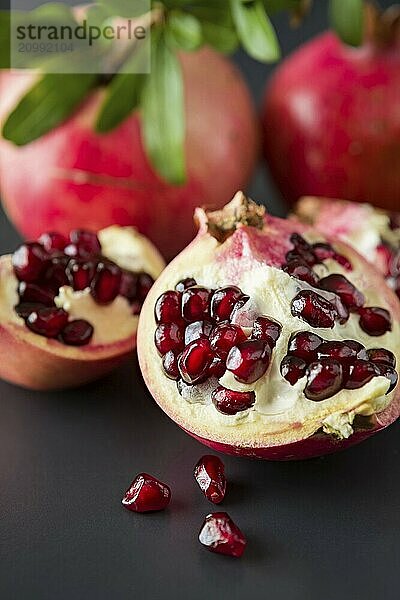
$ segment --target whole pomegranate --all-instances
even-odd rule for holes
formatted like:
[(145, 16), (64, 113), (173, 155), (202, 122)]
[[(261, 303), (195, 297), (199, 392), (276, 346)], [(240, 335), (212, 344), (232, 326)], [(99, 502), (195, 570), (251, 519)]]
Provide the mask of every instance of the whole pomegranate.
[(144, 302), (138, 329), (138, 355), (143, 375), (150, 391), (163, 410), (187, 432), (215, 450), (245, 456), (275, 459), (305, 458), (335, 451), (360, 441), (393, 422), (400, 414), (400, 394), (396, 364), (400, 357), (400, 304), (378, 271), (349, 246), (294, 221), (274, 218), (264, 214), (264, 209), (239, 194), (224, 209), (211, 213), (197, 211), (200, 228), (197, 237), (161, 274)]
[[(244, 186), (253, 170), (258, 148), (257, 122), (250, 95), (240, 74), (230, 61), (207, 47), (198, 51), (180, 54), (186, 93), (186, 154), (188, 178), (185, 186), (174, 186), (160, 179), (150, 165), (142, 145), (139, 113), (135, 112), (113, 131), (102, 135), (95, 133), (94, 126), (104, 94), (102, 88), (94, 91), (71, 118), (43, 137), (22, 148), (0, 139), (0, 191), (4, 207), (13, 223), (26, 237), (35, 238), (44, 230), (55, 230), (65, 234), (75, 227), (85, 226), (96, 230), (112, 224), (133, 225), (154, 242), (166, 257), (170, 258), (185, 246), (193, 236), (192, 214), (195, 206), (206, 204), (221, 206), (239, 186)], [(0, 122), (5, 119), (18, 100), (31, 84), (33, 76), (21, 73), (3, 72), (0, 76)]]
[(266, 90), (262, 111), (266, 159), (272, 174), (285, 199), (293, 204), (302, 195), (315, 195), (359, 201), (365, 201), (390, 210), (397, 210), (400, 205), (400, 114), (399, 110), (400, 86), (400, 39), (397, 27), (388, 25), (388, 15), (375, 15), (375, 25), (360, 48), (346, 46), (331, 32), (324, 33), (305, 45), (285, 60), (275, 73)]

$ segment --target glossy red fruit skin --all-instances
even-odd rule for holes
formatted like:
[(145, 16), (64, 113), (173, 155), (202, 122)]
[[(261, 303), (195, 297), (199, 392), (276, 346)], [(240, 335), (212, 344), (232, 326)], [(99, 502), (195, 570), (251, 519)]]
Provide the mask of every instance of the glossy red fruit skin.
[(227, 484), (225, 474), (225, 468), (221, 459), (213, 455), (203, 455), (194, 468), (194, 477), (200, 488), (207, 499), (215, 504), (218, 504), (222, 502), (225, 496)]
[(367, 202), (392, 210), (398, 209), (400, 184), (400, 129), (393, 123), (398, 123), (398, 91), (400, 84), (400, 55), (397, 42), (376, 48), (374, 43), (367, 43), (359, 48), (344, 45), (333, 33), (327, 32), (305, 44), (278, 67), (266, 90), (262, 111), (265, 145), (265, 154), (269, 168), (285, 199), (292, 203), (305, 194)]
[(207, 515), (199, 533), (199, 540), (202, 545), (212, 552), (234, 557), (238, 558), (242, 556), (246, 546), (246, 540), (243, 534), (226, 512), (217, 512)]
[(135, 512), (151, 512), (163, 510), (167, 507), (171, 499), (171, 491), (169, 486), (150, 475), (146, 473), (140, 473), (135, 478), (126, 492), (122, 500), (123, 506), (129, 510)]
[(218, 386), (213, 392), (211, 398), (214, 405), (219, 412), (226, 415), (233, 415), (249, 409), (254, 405), (256, 398), (254, 391), (243, 392), (226, 389), (222, 386)]

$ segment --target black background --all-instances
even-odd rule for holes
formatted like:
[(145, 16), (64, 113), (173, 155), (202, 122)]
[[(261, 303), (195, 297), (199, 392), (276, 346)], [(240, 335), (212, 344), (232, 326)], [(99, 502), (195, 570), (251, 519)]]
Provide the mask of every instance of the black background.
[[(204, 516), (214, 508), (201, 495), (192, 477), (193, 466), (206, 449), (179, 430), (157, 407), (144, 387), (137, 364), (132, 362), (105, 379), (85, 388), (61, 393), (36, 394), (0, 382), (0, 597), (4, 600), (86, 600), (182, 598), (202, 600), (251, 598), (255, 600), (351, 600), (398, 599), (400, 595), (400, 540), (399, 423), (351, 450), (331, 456), (302, 462), (270, 463), (224, 457), (229, 481), (229, 491), (223, 505), (246, 534), (249, 545), (241, 561), (207, 553), (197, 542), (197, 533)], [(147, 515), (131, 514), (120, 506), (120, 498), (131, 480), (139, 471), (147, 471), (165, 480), (172, 486), (173, 500), (167, 512)], [(326, 2), (319, 1), (301, 29), (292, 32), (283, 18), (276, 19), (285, 53), (326, 26)], [(284, 207), (260, 168), (251, 188), (252, 196), (265, 202), (274, 213), (284, 213)], [(241, 55), (236, 58), (249, 81), (258, 102), (270, 70)], [(10, 251), (19, 239), (1, 214), (0, 219), (0, 252)]]

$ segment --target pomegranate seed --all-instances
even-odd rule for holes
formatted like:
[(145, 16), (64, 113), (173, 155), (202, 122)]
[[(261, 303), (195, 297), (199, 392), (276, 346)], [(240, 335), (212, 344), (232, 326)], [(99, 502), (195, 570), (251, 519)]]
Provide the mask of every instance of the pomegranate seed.
[(233, 309), (236, 303), (242, 295), (242, 293), (240, 289), (234, 286), (227, 286), (218, 289), (214, 292), (211, 298), (210, 308), (211, 318), (217, 321), (229, 320)]
[(96, 273), (91, 284), (91, 293), (96, 302), (100, 304), (107, 304), (113, 301), (118, 296), (122, 275), (121, 269), (115, 264), (111, 262), (99, 262), (97, 266)]
[(343, 380), (343, 369), (341, 364), (337, 361), (333, 359), (323, 359), (319, 361), (311, 363), (307, 371), (308, 380), (304, 392), (306, 397), (311, 400), (319, 402), (328, 398), (336, 394), (342, 388)]
[(42, 277), (41, 280), (44, 284), (58, 294), (59, 288), (65, 285), (70, 285), (66, 273), (66, 268), (68, 263), (70, 259), (66, 256), (53, 256), (50, 260)]
[(210, 336), (210, 342), (211, 348), (220, 358), (226, 358), (231, 348), (247, 339), (245, 334), (242, 329), (238, 325), (227, 323), (219, 323), (213, 330)]
[(365, 351), (365, 347), (359, 342), (354, 340), (350, 340), (346, 339), (347, 340), (343, 340), (343, 343), (352, 348), (358, 354), (363, 351)]
[(147, 512), (163, 510), (167, 507), (170, 502), (171, 496), (170, 488), (164, 483), (155, 478), (151, 475), (144, 473), (140, 473), (135, 478), (126, 492), (122, 500), (122, 504), (129, 510), (136, 512)]
[(312, 250), (318, 262), (322, 262), (335, 256), (335, 252), (331, 245), (324, 243), (316, 243), (312, 245)]
[(284, 266), (283, 270), (291, 276), (308, 283), (312, 286), (318, 286), (319, 278), (315, 272), (306, 264), (300, 260), (292, 260)]
[(258, 340), (248, 340), (236, 346), (231, 349), (226, 360), (226, 369), (233, 373), (237, 381), (244, 383), (253, 383), (263, 376), (268, 368), (271, 357), (271, 349), (268, 343)]
[(259, 316), (255, 321), (253, 325), (251, 336), (252, 339), (257, 339), (268, 342), (271, 347), (275, 346), (276, 342), (280, 336), (282, 328), (280, 324), (266, 316)]
[(333, 305), (319, 294), (309, 290), (304, 290), (299, 292), (292, 301), (291, 308), (292, 315), (303, 320), (313, 327), (328, 328), (333, 328), (338, 315), (337, 311)]
[(63, 235), (59, 233), (55, 232), (48, 232), (44, 233), (39, 237), (38, 242), (44, 247), (47, 252), (51, 252), (55, 250), (63, 251), (68, 244), (67, 238)]
[(354, 311), (363, 306), (365, 301), (364, 295), (345, 277), (339, 274), (332, 274), (320, 280), (319, 287), (324, 290), (333, 292), (339, 296), (343, 303), (350, 311)]
[(345, 386), (346, 389), (356, 389), (360, 388), (370, 381), (374, 377), (379, 376), (379, 371), (376, 365), (371, 362), (366, 361), (362, 360), (357, 360), (352, 367), (346, 381)]
[(71, 259), (68, 263), (66, 270), (66, 274), (69, 282), (75, 291), (80, 291), (89, 288), (95, 274), (96, 266), (93, 262), (89, 262), (84, 259)]
[(183, 326), (175, 323), (169, 324), (161, 324), (156, 328), (155, 335), (155, 345), (160, 354), (163, 355), (172, 350), (179, 353), (184, 348), (183, 333)]
[(95, 233), (86, 230), (80, 229), (76, 229), (70, 232), (70, 241), (72, 245), (76, 247), (77, 251), (73, 256), (78, 255), (79, 257), (86, 258), (100, 254), (101, 250), (101, 246), (97, 236)]
[(225, 360), (218, 356), (214, 356), (214, 357), (211, 364), (209, 368), (209, 375), (219, 379), (223, 376), (226, 370)]
[(21, 303), (15, 306), (14, 309), (18, 316), (25, 320), (26, 319), (27, 319), (30, 314), (40, 309), (45, 308), (45, 305), (38, 303), (33, 303), (30, 302), (26, 303)]
[(333, 257), (336, 262), (341, 265), (344, 269), (348, 271), (352, 271), (352, 265), (350, 261), (343, 255), (339, 254), (335, 252), (334, 257)]
[(33, 332), (48, 338), (54, 338), (58, 336), (67, 324), (68, 320), (68, 314), (63, 309), (59, 309), (55, 307), (46, 307), (33, 312), (29, 315), (26, 321), (27, 327)]
[(93, 335), (94, 330), (92, 325), (88, 321), (81, 319), (71, 321), (65, 326), (60, 335), (61, 341), (67, 345), (76, 346), (81, 346), (85, 345), (89, 343)]
[(217, 512), (207, 515), (199, 533), (199, 542), (203, 545), (210, 551), (216, 553), (236, 557), (242, 556), (246, 546), (246, 539), (240, 530), (226, 512)]
[(360, 326), (365, 332), (371, 336), (380, 336), (391, 330), (392, 328), (390, 313), (385, 309), (377, 307), (365, 307), (360, 309), (359, 308), (360, 322), (359, 320)]
[(50, 290), (32, 283), (28, 283), (21, 281), (18, 286), (18, 292), (20, 299), (20, 303), (39, 303), (48, 306), (52, 306), (54, 303), (55, 293)]
[(238, 317), (240, 314), (244, 305), (250, 300), (250, 296), (243, 294), (239, 300), (236, 303), (232, 311), (230, 319), (232, 321), (237, 321)]
[(176, 291), (181, 292), (190, 287), (196, 286), (197, 284), (196, 280), (192, 278), (186, 278), (181, 280), (176, 284), (175, 289)]
[(216, 504), (221, 503), (224, 498), (226, 490), (226, 481), (224, 464), (218, 457), (211, 455), (203, 455), (194, 468), (194, 476), (200, 488), (208, 500)]
[(317, 356), (317, 350), (323, 341), (321, 337), (311, 332), (303, 331), (292, 335), (289, 342), (288, 349), (288, 353), (304, 360), (308, 363), (313, 362)]
[(344, 342), (338, 341), (324, 341), (318, 348), (317, 352), (317, 356), (318, 360), (328, 358), (332, 358), (338, 360), (342, 364), (351, 364), (357, 357), (358, 352), (353, 347), (349, 345)]
[(388, 394), (394, 389), (397, 384), (398, 379), (398, 375), (394, 368), (390, 366), (385, 364), (380, 363), (375, 365), (379, 371), (379, 375), (383, 376), (389, 379), (390, 383), (390, 385), (386, 393), (387, 394)]
[(49, 256), (41, 245), (35, 242), (29, 242), (19, 246), (12, 256), (12, 263), (15, 275), (19, 280), (27, 282), (33, 282), (38, 279), (39, 279), (48, 264)]
[(130, 302), (132, 302), (136, 299), (137, 291), (137, 285), (138, 279), (137, 274), (126, 270), (122, 271), (119, 294), (124, 297)]
[(226, 415), (232, 415), (249, 409), (254, 405), (256, 398), (254, 391), (242, 392), (231, 390), (219, 385), (212, 393), (212, 401), (218, 411)]
[(382, 348), (374, 348), (367, 351), (368, 360), (374, 363), (382, 363), (394, 368), (396, 365), (396, 358), (392, 352), (386, 349)]
[(185, 345), (186, 345), (193, 341), (202, 337), (209, 337), (212, 330), (213, 324), (208, 321), (195, 321), (197, 322), (190, 323), (186, 326), (185, 331)]
[(295, 232), (291, 234), (290, 238), (290, 242), (293, 244), (294, 248), (300, 252), (303, 251), (309, 251), (311, 248), (310, 244), (305, 240), (303, 236), (302, 236), (296, 232)]
[(294, 251), (289, 251), (286, 255), (287, 263), (298, 258), (302, 258), (307, 264), (311, 266), (315, 264), (315, 257), (312, 248), (304, 238), (295, 232), (290, 238), (291, 243), (294, 245)]
[(144, 272), (137, 273), (137, 299), (142, 305), (154, 283), (154, 280), (149, 274)]
[(195, 286), (186, 289), (182, 294), (182, 315), (185, 320), (190, 322), (202, 320), (209, 314), (209, 301), (211, 293), (210, 290), (200, 286)]
[(155, 319), (157, 323), (172, 323), (181, 319), (181, 308), (180, 306), (181, 294), (175, 291), (169, 290), (159, 296), (156, 302), (154, 311), (155, 313)]
[(207, 374), (213, 358), (208, 338), (200, 338), (193, 341), (188, 345), (185, 348), (178, 360), (178, 367), (182, 378), (186, 383), (193, 384), (197, 383), (204, 379)]
[(168, 378), (175, 380), (179, 378), (178, 362), (176, 354), (171, 350), (164, 355), (162, 360), (162, 364), (164, 372)]
[(280, 370), (281, 374), (291, 385), (295, 385), (296, 382), (301, 378), (305, 376), (307, 367), (307, 363), (301, 358), (294, 356), (286, 356), (282, 361), (280, 366)]

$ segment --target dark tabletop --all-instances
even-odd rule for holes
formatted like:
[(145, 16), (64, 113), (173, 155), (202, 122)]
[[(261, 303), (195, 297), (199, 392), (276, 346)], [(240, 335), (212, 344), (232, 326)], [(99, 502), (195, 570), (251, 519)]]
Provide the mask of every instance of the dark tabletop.
[[(400, 534), (399, 423), (353, 449), (332, 456), (301, 462), (281, 463), (255, 462), (243, 459), (224, 457), (230, 487), (223, 505), (248, 537), (248, 549), (240, 561), (208, 553), (197, 541), (197, 533), (204, 516), (213, 509), (198, 490), (192, 476), (193, 466), (206, 449), (177, 428), (156, 406), (142, 381), (136, 361), (101, 381), (78, 390), (56, 393), (33, 393), (0, 382), (0, 599), (5, 600), (104, 600), (151, 599), (232, 600), (238, 599), (267, 600), (398, 600), (400, 596)], [(147, 515), (131, 514), (120, 506), (121, 495), (135, 474), (145, 470), (171, 484), (173, 500), (167, 512)], [(325, 26), (325, 2), (320, 1), (301, 30), (290, 31), (284, 19), (277, 20), (286, 52)], [(284, 208), (261, 168), (250, 190), (255, 198), (265, 200), (275, 213), (284, 213)], [(242, 56), (237, 57), (258, 99), (270, 70)], [(18, 238), (0, 213), (0, 252), (11, 250)]]

